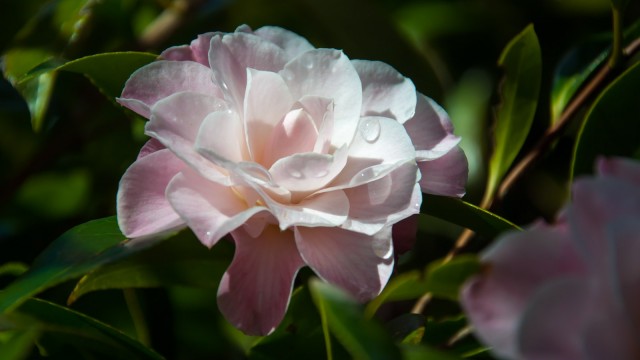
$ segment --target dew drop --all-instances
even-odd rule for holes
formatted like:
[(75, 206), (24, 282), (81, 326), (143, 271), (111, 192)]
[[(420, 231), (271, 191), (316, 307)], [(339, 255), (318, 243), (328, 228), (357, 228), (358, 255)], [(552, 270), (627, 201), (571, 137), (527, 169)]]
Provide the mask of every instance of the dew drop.
[(329, 172), (329, 171), (325, 169), (323, 170), (322, 170), (316, 173), (315, 176), (317, 178), (321, 178), (327, 176)]
[(313, 69), (314, 65), (312, 62), (309, 62), (305, 65), (306, 69), (310, 70)]
[(370, 143), (374, 142), (378, 139), (380, 135), (381, 127), (378, 119), (373, 118), (369, 118), (360, 123), (359, 130), (360, 134), (364, 140)]
[(303, 177), (303, 174), (299, 171), (295, 169), (289, 169), (289, 175), (293, 177), (293, 178), (300, 179)]
[(211, 231), (207, 231), (205, 235), (206, 235), (207, 238), (211, 238), (212, 234), (212, 233)]

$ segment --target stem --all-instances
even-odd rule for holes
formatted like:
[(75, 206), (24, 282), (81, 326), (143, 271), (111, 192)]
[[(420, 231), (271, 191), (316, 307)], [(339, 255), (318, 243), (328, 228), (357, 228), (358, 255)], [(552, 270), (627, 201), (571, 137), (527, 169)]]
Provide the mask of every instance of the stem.
[(146, 346), (150, 346), (150, 336), (149, 332), (139, 300), (134, 289), (124, 289), (123, 292), (125, 301), (131, 317), (136, 333), (137, 338), (139, 342)]
[(613, 39), (612, 52), (609, 61), (609, 67), (615, 68), (619, 66), (621, 62), (623, 55), (623, 30), (622, 11), (617, 6), (613, 6), (612, 9)]

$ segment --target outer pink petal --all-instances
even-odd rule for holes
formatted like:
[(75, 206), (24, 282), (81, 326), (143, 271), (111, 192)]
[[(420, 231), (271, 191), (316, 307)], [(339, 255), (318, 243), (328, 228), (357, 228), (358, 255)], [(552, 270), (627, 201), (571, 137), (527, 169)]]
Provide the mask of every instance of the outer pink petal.
[(220, 310), (229, 322), (249, 335), (267, 335), (273, 331), (282, 320), (287, 309), (291, 294), (293, 281), (297, 272), (304, 264), (295, 245), (293, 231), (287, 231), (281, 232), (276, 226), (267, 226), (258, 238), (253, 238), (241, 228), (231, 233), (236, 242), (236, 251), (232, 264), (222, 278), (218, 292), (218, 305)]
[(306, 51), (313, 50), (314, 48), (306, 39), (292, 32), (282, 28), (273, 26), (265, 26), (255, 30), (255, 35), (256, 35), (275, 44), (284, 50), (285, 54), (288, 59), (291, 59)]
[(224, 104), (217, 98), (200, 94), (183, 92), (175, 94), (158, 102), (152, 109), (152, 116), (146, 127), (146, 133), (157, 139), (180, 158), (208, 179), (225, 184), (229, 183), (228, 178), (217, 168), (213, 164), (197, 153), (194, 146), (199, 129), (203, 120), (211, 113), (220, 110)]
[[(256, 162), (261, 163), (274, 128), (284, 119), (294, 102), (288, 89), (286, 84), (280, 75), (272, 72), (260, 71), (249, 69), (247, 71), (247, 81), (246, 92), (244, 100), (244, 119), (247, 142), (252, 159)], [(289, 144), (285, 143), (277, 145), (280, 147), (285, 147)]]
[(445, 155), (459, 143), (460, 138), (453, 134), (453, 126), (446, 112), (437, 104), (432, 100), (422, 94), (418, 94), (416, 110), (415, 115), (408, 121), (404, 125), (417, 151), (418, 160), (433, 160)]
[(196, 149), (207, 158), (220, 166), (224, 166), (228, 163), (235, 163), (243, 161), (248, 158), (248, 151), (244, 140), (245, 138), (243, 124), (235, 112), (229, 111), (219, 111), (208, 114), (200, 126), (195, 144)]
[(315, 49), (303, 53), (286, 64), (281, 74), (287, 83), (294, 99), (299, 99), (306, 95), (322, 97), (332, 99), (334, 103), (334, 127), (332, 143), (336, 148), (350, 142), (356, 129), (362, 103), (362, 86), (358, 74), (349, 60), (341, 51), (329, 49)]
[(581, 337), (586, 320), (592, 311), (600, 311), (596, 308), (593, 308), (590, 299), (594, 290), (586, 279), (569, 278), (556, 279), (547, 283), (532, 298), (528, 307), (522, 317), (518, 332), (518, 346), (519, 358), (530, 360), (552, 360), (585, 359), (585, 354), (581, 342)]
[(416, 92), (415, 87), (411, 81), (403, 76), (391, 66), (383, 62), (362, 60), (352, 60), (352, 63), (359, 74), (363, 89), (363, 102), (361, 112), (361, 116), (378, 116), (389, 117), (397, 120), (398, 122), (403, 123), (414, 116), (416, 109)]
[(156, 61), (135, 71), (127, 81), (121, 96), (117, 100), (121, 105), (125, 106), (146, 118), (150, 118), (150, 108), (160, 100), (176, 93), (186, 91), (208, 95), (213, 97), (222, 98), (222, 93), (211, 79), (211, 69), (195, 62), (187, 61)]
[[(344, 189), (350, 203), (349, 218), (350, 222), (345, 228), (373, 236), (373, 232), (367, 230), (366, 224), (380, 224), (380, 226), (389, 225), (418, 212), (421, 204), (421, 196), (419, 188), (416, 189), (417, 167), (415, 163), (411, 161), (404, 164), (382, 178), (353, 188)], [(414, 199), (415, 189), (419, 198)]]
[(639, 187), (640, 187), (640, 162), (624, 158), (606, 158), (602, 157), (597, 160), (597, 165), (598, 173), (602, 176), (609, 176), (618, 178), (632, 183)]
[(158, 233), (184, 225), (184, 223), (165, 197), (165, 191), (171, 179), (187, 166), (168, 150), (164, 149), (147, 155), (136, 160), (127, 170), (120, 181), (117, 199), (118, 224), (124, 235), (130, 238), (135, 238)]
[(539, 225), (528, 231), (510, 233), (502, 237), (482, 256), (488, 267), (485, 274), (473, 278), (464, 285), (461, 295), (461, 302), (479, 338), (492, 347), (497, 354), (504, 357), (517, 358), (516, 338), (518, 323), (530, 298), (546, 281), (561, 276), (569, 276), (585, 273), (584, 265), (575, 251), (564, 225), (555, 228)]
[(397, 255), (401, 255), (412, 249), (415, 243), (418, 229), (418, 221), (419, 217), (417, 215), (413, 215), (393, 225), (392, 234), (394, 250)]
[(161, 53), (160, 57), (167, 60), (182, 61), (194, 61), (206, 66), (209, 67), (208, 55), (211, 38), (216, 35), (222, 35), (222, 33), (216, 32), (208, 32), (210, 33), (200, 34), (196, 39), (192, 41), (190, 45), (176, 46), (169, 48)]
[(337, 228), (314, 228), (296, 227), (295, 232), (296, 243), (303, 259), (319, 276), (328, 282), (339, 286), (350, 293), (360, 301), (366, 301), (378, 295), (387, 283), (392, 271), (394, 260), (390, 226), (373, 236), (368, 236)]
[(235, 194), (231, 188), (206, 180), (190, 170), (186, 170), (172, 180), (167, 188), (167, 198), (175, 210), (184, 220), (204, 245), (211, 247), (223, 236), (239, 227), (255, 214), (268, 209), (259, 206), (247, 207), (246, 203)]
[(165, 149), (165, 146), (155, 138), (151, 138), (145, 143), (139, 152), (138, 155), (137, 159), (139, 159), (143, 157), (153, 153), (160, 150)]
[(422, 175), (420, 180), (420, 184), (423, 192), (438, 195), (461, 197), (465, 194), (465, 190), (468, 174), (468, 165), (466, 157), (464, 153), (459, 147), (455, 147), (445, 155), (434, 160), (417, 162)]

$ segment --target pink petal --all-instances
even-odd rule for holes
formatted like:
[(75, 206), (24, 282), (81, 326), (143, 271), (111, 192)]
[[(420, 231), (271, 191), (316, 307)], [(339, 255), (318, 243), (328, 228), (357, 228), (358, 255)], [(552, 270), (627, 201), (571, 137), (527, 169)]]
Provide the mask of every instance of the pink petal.
[(535, 360), (554, 360), (581, 359), (585, 357), (584, 350), (581, 345), (581, 337), (587, 316), (593, 311), (599, 311), (592, 308), (589, 299), (593, 290), (588, 282), (582, 279), (564, 278), (549, 282), (536, 293), (522, 317), (518, 332), (519, 358)]
[(318, 136), (317, 130), (313, 120), (307, 112), (302, 109), (291, 110), (272, 131), (268, 146), (264, 148), (265, 155), (262, 162), (265, 166), (270, 167), (278, 160), (293, 154), (304, 153), (312, 151)]
[(150, 108), (159, 101), (175, 93), (186, 91), (208, 95), (212, 97), (222, 98), (222, 93), (214, 84), (211, 79), (211, 70), (207, 67), (192, 61), (156, 61), (135, 71), (127, 81), (121, 97), (117, 99), (119, 103), (146, 118), (150, 118)]
[(615, 158), (617, 157), (607, 158), (602, 157), (597, 160), (597, 168), (600, 175), (615, 177), (632, 183), (639, 187), (640, 187), (640, 164), (636, 161), (624, 158)]
[[(623, 321), (628, 321), (635, 332), (635, 338), (640, 335), (640, 302), (640, 261), (637, 260), (640, 253), (640, 226), (637, 215), (623, 216), (611, 223), (607, 230), (610, 250), (611, 252), (611, 270), (613, 286), (613, 291), (618, 304), (621, 304), (621, 312), (627, 317)], [(640, 345), (638, 345), (638, 351), (640, 351)]]
[(139, 159), (143, 157), (153, 153), (160, 150), (165, 149), (164, 145), (154, 138), (151, 138), (145, 143), (139, 152), (137, 159)]
[(337, 228), (327, 228), (319, 227), (315, 228), (295, 227), (295, 234), (296, 243), (305, 262), (323, 279), (346, 290), (360, 301), (367, 301), (378, 295), (387, 283), (392, 271), (394, 261), (390, 227), (384, 229), (373, 237)]
[(211, 32), (198, 35), (196, 39), (192, 41), (190, 45), (186, 46), (177, 46), (171, 47), (163, 51), (160, 55), (162, 59), (178, 61), (194, 61), (206, 66), (209, 67), (208, 55), (211, 38), (216, 35), (222, 35), (222, 33), (216, 32)]
[(273, 176), (275, 182), (293, 192), (311, 192), (322, 188), (333, 180), (344, 167), (347, 160), (347, 148), (343, 147), (331, 155), (312, 153), (299, 153), (281, 159), (275, 162), (269, 171)]
[(260, 37), (275, 44), (284, 50), (286, 58), (291, 59), (304, 52), (314, 49), (314, 47), (304, 38), (292, 32), (282, 28), (273, 26), (265, 26), (255, 30), (255, 35)]
[(579, 256), (575, 251), (567, 233), (566, 226), (551, 227), (540, 224), (525, 232), (512, 232), (502, 237), (482, 255), (488, 267), (484, 274), (474, 277), (464, 285), (461, 294), (461, 303), (471, 322), (478, 337), (485, 343), (492, 347), (495, 352), (502, 357), (517, 358), (516, 338), (518, 323), (531, 296), (550, 279), (560, 276), (570, 276), (585, 273), (585, 266)]
[(404, 125), (417, 151), (417, 156), (418, 160), (433, 160), (445, 155), (459, 143), (460, 138), (453, 134), (453, 126), (446, 112), (437, 104), (432, 100), (422, 94), (418, 94), (416, 110), (415, 115), (408, 121)]
[(180, 158), (196, 170), (203, 176), (211, 180), (228, 185), (229, 181), (220, 169), (196, 152), (194, 145), (201, 124), (208, 114), (220, 110), (223, 106), (222, 100), (209, 96), (200, 94), (183, 92), (175, 94), (158, 102), (152, 109), (152, 116), (146, 127), (146, 133), (156, 138)]
[(226, 167), (224, 164), (240, 162), (249, 157), (248, 152), (244, 140), (244, 129), (241, 121), (235, 112), (229, 111), (218, 111), (208, 114), (202, 123), (199, 128), (195, 146), (199, 153), (220, 166)]
[(120, 182), (117, 199), (118, 224), (124, 235), (130, 238), (135, 238), (158, 233), (178, 227), (184, 224), (165, 197), (165, 191), (171, 179), (187, 166), (168, 150), (164, 149), (152, 153), (138, 159), (127, 169)]
[(333, 134), (333, 111), (334, 105), (331, 99), (313, 96), (305, 96), (298, 101), (310, 116), (314, 123), (317, 130), (317, 137), (313, 148), (313, 152), (324, 154), (329, 152), (331, 145), (331, 138)]
[(202, 243), (210, 248), (223, 236), (239, 227), (255, 214), (268, 209), (258, 206), (247, 207), (246, 203), (234, 193), (231, 188), (206, 180), (190, 170), (186, 170), (171, 181), (166, 191), (168, 200), (176, 211), (193, 231)]
[(414, 116), (416, 109), (416, 92), (415, 87), (411, 81), (403, 76), (391, 66), (382, 62), (361, 60), (353, 60), (352, 63), (357, 71), (362, 82), (363, 92), (363, 100), (361, 116), (380, 116), (393, 118), (399, 122), (403, 123)]
[(284, 68), (280, 73), (287, 83), (294, 99), (299, 99), (306, 95), (322, 97), (332, 99), (334, 103), (334, 129), (332, 143), (336, 148), (350, 142), (356, 129), (362, 102), (362, 86), (358, 75), (350, 61), (341, 51), (328, 49), (315, 49), (303, 53), (286, 64)]
[(415, 243), (417, 235), (419, 215), (413, 215), (393, 225), (392, 232), (393, 245), (396, 255), (401, 255), (412, 249)]
[[(372, 224), (389, 225), (420, 211), (421, 195), (418, 187), (417, 195), (419, 199), (414, 199), (414, 188), (416, 188), (417, 168), (416, 164), (411, 161), (404, 164), (385, 176), (381, 178), (356, 187), (345, 189), (345, 193), (349, 199), (350, 206), (349, 215), (351, 222), (347, 228), (355, 231), (362, 232), (368, 235), (374, 234), (357, 225)], [(402, 217), (394, 216), (402, 212)]]
[(292, 230), (281, 232), (276, 226), (267, 226), (261, 235), (257, 238), (250, 237), (242, 228), (236, 230), (232, 234), (236, 244), (236, 252), (232, 263), (222, 278), (218, 291), (218, 305), (221, 312), (230, 323), (249, 335), (268, 335), (277, 327), (282, 320), (287, 309), (291, 294), (293, 281), (297, 272), (304, 264), (296, 248)]
[[(245, 129), (247, 136), (247, 142), (252, 159), (256, 162), (261, 163), (267, 149), (265, 148), (269, 143), (270, 136), (278, 124), (286, 120), (285, 116), (290, 109), (294, 102), (287, 86), (284, 81), (277, 73), (261, 71), (250, 69), (247, 72), (247, 83), (244, 104), (244, 113)], [(290, 144), (288, 142), (277, 144), (278, 148), (285, 148)]]
[(466, 157), (463, 151), (458, 146), (443, 156), (434, 160), (418, 162), (418, 166), (422, 175), (420, 180), (420, 184), (423, 192), (438, 195), (457, 197), (461, 197), (465, 194), (465, 190), (468, 174), (468, 165)]

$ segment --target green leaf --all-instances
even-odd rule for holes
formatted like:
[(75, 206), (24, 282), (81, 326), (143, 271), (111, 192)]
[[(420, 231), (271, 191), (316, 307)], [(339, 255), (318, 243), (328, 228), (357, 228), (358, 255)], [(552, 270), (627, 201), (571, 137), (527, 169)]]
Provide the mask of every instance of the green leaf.
[(499, 183), (516, 157), (525, 141), (533, 121), (537, 105), (540, 88), (542, 63), (540, 46), (536, 35), (533, 26), (529, 25), (509, 43), (503, 51), (498, 64), (504, 68), (505, 76), (500, 88), (501, 102), (496, 112), (496, 121), (494, 137), (495, 144), (492, 155), (489, 161), (489, 172), (485, 197), (489, 196), (493, 197)]
[(212, 250), (202, 245), (190, 231), (186, 231), (150, 249), (145, 250), (119, 261), (113, 262), (97, 268), (81, 278), (68, 299), (68, 304), (72, 303), (85, 294), (96, 290), (157, 287), (173, 285), (212, 288), (216, 288), (233, 255), (233, 246), (228, 242), (221, 242)]
[(421, 342), (424, 335), (425, 327), (425, 318), (422, 314), (406, 313), (388, 322), (385, 326), (391, 333), (392, 338), (401, 343), (418, 344)]
[(433, 360), (455, 360), (460, 358), (454, 355), (446, 353), (440, 350), (429, 347), (425, 345), (413, 345), (403, 344), (401, 348), (404, 360), (426, 360), (424, 359)]
[[(5, 329), (17, 330), (27, 332), (24, 336), (32, 335), (30, 339), (18, 338), (11, 341), (22, 341), (21, 347), (28, 340), (32, 340), (37, 335), (39, 348), (52, 358), (77, 358), (79, 354), (84, 358), (107, 359), (163, 359), (158, 354), (118, 330), (85, 315), (46, 301), (35, 299), (28, 299), (14, 311), (9, 314), (0, 315), (0, 321)], [(36, 331), (31, 334), (27, 333)]]
[(129, 241), (120, 233), (115, 216), (91, 221), (73, 228), (62, 235), (53, 242), (38, 256), (29, 270), (5, 288), (0, 294), (0, 313), (10, 311), (23, 302), (29, 297), (55, 285), (71, 279), (79, 277), (102, 265), (124, 257), (153, 245), (169, 236), (152, 238), (141, 240)]
[(0, 353), (4, 360), (18, 360), (27, 359), (29, 355), (32, 351), (34, 342), (40, 337), (40, 331), (37, 329), (13, 330), (6, 330), (7, 324), (4, 324), (5, 320), (0, 315)]
[(112, 52), (93, 55), (70, 61), (55, 70), (73, 72), (86, 75), (110, 100), (120, 95), (126, 81), (133, 72), (143, 66), (157, 59), (157, 55), (140, 52)]
[(573, 176), (592, 173), (595, 160), (598, 156), (620, 156), (640, 158), (640, 123), (638, 115), (640, 111), (640, 92), (638, 88), (640, 84), (640, 63), (636, 63), (616, 79), (600, 94), (587, 114), (578, 136), (574, 150), (572, 169)]
[(551, 93), (551, 120), (553, 125), (558, 120), (568, 104), (575, 94), (593, 73), (597, 69), (606, 61), (610, 51), (608, 48), (610, 41), (610, 36), (596, 38), (586, 42), (575, 47), (566, 55), (562, 59), (555, 71)]
[(518, 226), (499, 216), (472, 204), (466, 202), (457, 198), (447, 197), (427, 194), (423, 194), (423, 200), (421, 208), (421, 213), (433, 216), (438, 218), (472, 230), (477, 233), (490, 237), (494, 237), (505, 231), (512, 230), (521, 230)]
[(468, 277), (480, 271), (481, 265), (476, 255), (458, 255), (446, 263), (442, 260), (433, 262), (426, 267), (424, 271), (415, 270), (402, 273), (392, 278), (381, 293), (366, 306), (365, 311), (365, 316), (369, 318), (373, 317), (381, 305), (390, 301), (395, 301), (415, 299), (430, 291), (436, 297), (457, 301), (460, 287)]
[(75, 169), (70, 171), (48, 172), (34, 175), (27, 179), (18, 192), (16, 196), (17, 203), (31, 212), (52, 219), (69, 217), (78, 214), (85, 206), (87, 201), (90, 197), (91, 179), (91, 175), (88, 171), (81, 169)]
[(327, 343), (328, 358), (332, 358), (330, 339), (330, 334), (334, 335), (354, 359), (400, 359), (400, 353), (389, 334), (377, 323), (364, 317), (361, 307), (343, 291), (323, 281), (314, 278), (310, 280), (309, 286), (313, 300), (320, 314)]

